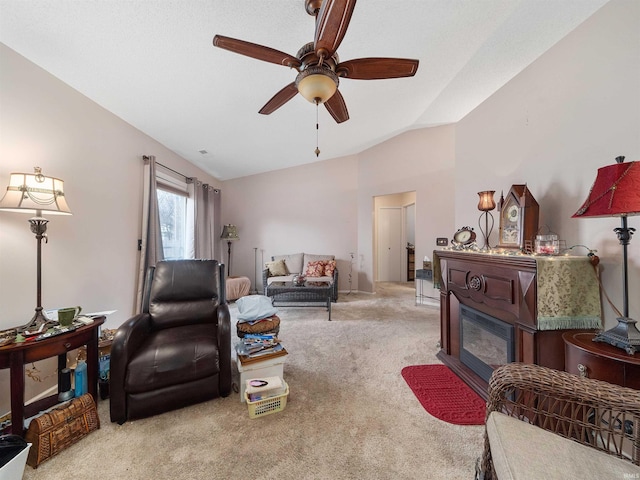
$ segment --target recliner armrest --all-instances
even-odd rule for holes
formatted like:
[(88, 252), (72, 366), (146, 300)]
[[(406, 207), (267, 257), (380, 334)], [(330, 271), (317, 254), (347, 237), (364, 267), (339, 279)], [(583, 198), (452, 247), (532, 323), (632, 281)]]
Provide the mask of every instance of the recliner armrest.
[(231, 373), (231, 324), (229, 308), (227, 304), (222, 304), (217, 307), (217, 331), (219, 351), (220, 371), (221, 376), (219, 385), (221, 397), (225, 397), (229, 395), (231, 391), (232, 382)]
[(119, 327), (113, 340), (111, 349), (110, 362), (110, 384), (119, 386), (116, 388), (110, 388), (110, 411), (111, 421), (117, 421), (120, 425), (126, 421), (126, 401), (124, 389), (124, 384), (126, 373), (126, 369), (130, 358), (133, 353), (138, 350), (149, 334), (151, 316), (147, 313), (141, 313), (131, 318)]

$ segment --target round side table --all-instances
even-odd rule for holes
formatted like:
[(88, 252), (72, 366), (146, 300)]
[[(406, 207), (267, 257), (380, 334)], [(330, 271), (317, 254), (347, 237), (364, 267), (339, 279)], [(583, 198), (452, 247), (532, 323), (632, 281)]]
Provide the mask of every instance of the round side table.
[(640, 353), (630, 355), (624, 350), (605, 343), (593, 341), (595, 333), (580, 333), (566, 332), (563, 336), (565, 347), (565, 371), (578, 375), (640, 390)]

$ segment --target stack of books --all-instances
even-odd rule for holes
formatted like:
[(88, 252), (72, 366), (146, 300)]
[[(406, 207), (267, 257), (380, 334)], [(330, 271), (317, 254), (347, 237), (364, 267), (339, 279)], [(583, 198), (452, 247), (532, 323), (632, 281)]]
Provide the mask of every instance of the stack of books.
[(275, 334), (246, 334), (236, 345), (236, 352), (242, 364), (250, 363), (255, 361), (259, 361), (287, 354), (287, 353), (280, 341)]

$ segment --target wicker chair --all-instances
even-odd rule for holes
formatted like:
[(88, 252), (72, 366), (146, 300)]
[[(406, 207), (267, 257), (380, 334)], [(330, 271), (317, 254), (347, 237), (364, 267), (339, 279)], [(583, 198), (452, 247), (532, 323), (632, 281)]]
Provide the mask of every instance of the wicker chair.
[[(489, 383), (489, 396), (486, 415), (487, 421), (492, 412), (500, 412), (619, 458), (629, 461), (630, 471), (636, 472), (640, 463), (640, 391), (535, 365), (512, 363), (500, 367), (494, 371)], [(497, 479), (492, 458), (489, 437), (485, 428), (484, 450), (478, 466), (476, 479)]]

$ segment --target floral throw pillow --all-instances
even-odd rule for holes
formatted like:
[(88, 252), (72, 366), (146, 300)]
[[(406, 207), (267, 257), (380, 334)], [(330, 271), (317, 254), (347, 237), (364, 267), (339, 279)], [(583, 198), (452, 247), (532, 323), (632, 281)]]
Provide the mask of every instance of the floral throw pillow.
[(329, 260), (331, 261), (326, 261), (324, 269), (324, 276), (332, 277), (336, 268), (336, 261), (334, 260)]
[(327, 261), (312, 261), (308, 263), (307, 268), (305, 274), (308, 277), (320, 277), (324, 275), (325, 263)]

